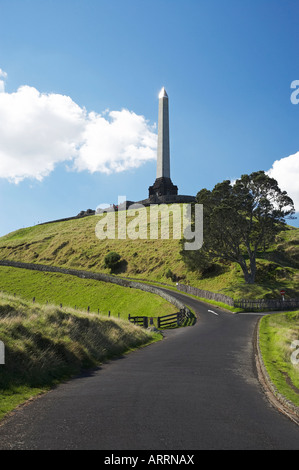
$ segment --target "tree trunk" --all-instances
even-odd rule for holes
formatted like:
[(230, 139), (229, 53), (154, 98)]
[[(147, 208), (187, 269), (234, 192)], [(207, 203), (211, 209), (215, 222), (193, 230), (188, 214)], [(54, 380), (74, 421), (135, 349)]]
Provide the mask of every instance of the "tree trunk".
[(253, 284), (255, 282), (256, 272), (256, 257), (255, 253), (253, 253), (250, 258), (250, 266), (251, 280), (250, 284)]
[(248, 284), (254, 284), (255, 279), (255, 275), (247, 270), (247, 273), (246, 271), (245, 273), (243, 269), (244, 276), (245, 282)]
[(250, 273), (247, 272), (246, 276), (244, 272), (245, 283), (246, 282), (248, 284), (254, 284), (255, 280), (255, 276), (254, 274), (250, 272)]
[(247, 266), (246, 261), (239, 262), (243, 272), (245, 281), (248, 284), (254, 284), (255, 280), (256, 272), (256, 261), (255, 256), (250, 256), (250, 271), (249, 271)]

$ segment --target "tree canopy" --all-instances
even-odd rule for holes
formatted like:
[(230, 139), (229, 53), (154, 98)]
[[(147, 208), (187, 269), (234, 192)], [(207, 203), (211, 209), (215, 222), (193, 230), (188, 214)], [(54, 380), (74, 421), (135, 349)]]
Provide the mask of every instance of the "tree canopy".
[(181, 251), (183, 258), (191, 270), (201, 270), (212, 262), (220, 259), (238, 263), (242, 269), (246, 283), (254, 283), (256, 274), (256, 255), (259, 250), (263, 250), (274, 241), (276, 234), (286, 226), (285, 218), (293, 218), (295, 212), (293, 202), (286, 192), (280, 189), (276, 180), (267, 175), (263, 170), (248, 175), (244, 175), (234, 182), (227, 180), (216, 185), (213, 190), (202, 189), (196, 196), (196, 202), (203, 205), (203, 225), (204, 229), (203, 238), (203, 247), (197, 251)]

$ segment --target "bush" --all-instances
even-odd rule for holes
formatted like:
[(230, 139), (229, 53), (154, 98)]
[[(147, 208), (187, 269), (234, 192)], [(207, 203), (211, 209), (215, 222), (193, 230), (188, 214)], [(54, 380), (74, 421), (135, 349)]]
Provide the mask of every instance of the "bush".
[(166, 272), (165, 276), (167, 279), (172, 277), (173, 274), (171, 270), (169, 268)]
[(177, 281), (177, 276), (170, 270), (172, 269), (168, 269), (166, 272), (165, 277), (168, 278), (166, 279), (171, 278), (172, 281), (175, 282)]
[(104, 263), (105, 268), (108, 268), (112, 272), (118, 267), (121, 257), (118, 253), (114, 252), (110, 252), (105, 256)]

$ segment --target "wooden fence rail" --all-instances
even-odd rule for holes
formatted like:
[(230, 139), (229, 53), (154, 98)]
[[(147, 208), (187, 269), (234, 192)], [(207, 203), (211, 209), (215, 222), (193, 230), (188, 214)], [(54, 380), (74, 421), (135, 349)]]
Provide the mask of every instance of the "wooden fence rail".
[(163, 316), (157, 318), (157, 323), (158, 329), (162, 328), (166, 328), (180, 325), (180, 314), (178, 313), (174, 313), (176, 314), (172, 314)]
[[(78, 307), (76, 304), (73, 309), (78, 310), (84, 311), (86, 310), (82, 307)], [(105, 315), (105, 312), (99, 310), (101, 309), (97, 308), (97, 313), (103, 315)], [(87, 306), (87, 312), (91, 314), (91, 310), (90, 306)], [(36, 297), (33, 297), (32, 300), (33, 303), (37, 302), (36, 301)], [(107, 313), (108, 317), (112, 316), (111, 315), (111, 313), (109, 310)], [(72, 308), (72, 306), (71, 305), (67, 305), (64, 307), (68, 308)], [(59, 307), (62, 308), (63, 308), (63, 304), (61, 303), (59, 303)], [(47, 299), (46, 304), (47, 305), (49, 305), (50, 302)], [(117, 317), (120, 318), (120, 314), (118, 311)], [(16, 293), (13, 293), (14, 297), (16, 297)], [(54, 304), (52, 305), (58, 305), (56, 304), (52, 303)], [(144, 317), (139, 317), (142, 318)], [(137, 316), (136, 318), (138, 318)], [(95, 311), (94, 312), (95, 314)]]
[(138, 325), (144, 328), (147, 328), (148, 326), (148, 317), (144, 316), (131, 316), (129, 313), (128, 318), (128, 320), (133, 323)]
[(236, 300), (226, 295), (203, 290), (199, 289), (195, 287), (177, 283), (177, 289), (183, 292), (203, 298), (209, 300), (221, 302), (232, 307), (240, 308), (249, 311), (253, 311), (292, 310), (299, 309), (299, 299), (284, 299), (286, 300), (278, 299), (242, 299)]
[[(187, 317), (186, 312), (182, 309), (180, 312), (163, 316), (156, 317), (157, 323), (157, 329), (179, 326), (183, 323), (184, 319)], [(149, 321), (149, 317), (139, 316), (131, 316), (129, 313), (128, 317), (129, 321), (142, 327), (148, 328)], [(150, 319), (150, 323), (153, 324), (153, 319)]]
[(299, 308), (299, 299), (289, 299), (285, 300), (271, 299), (260, 299), (254, 300), (246, 299), (234, 300), (234, 306), (238, 308), (244, 309), (246, 311), (265, 311), (270, 310), (268, 311), (279, 310), (294, 310)]

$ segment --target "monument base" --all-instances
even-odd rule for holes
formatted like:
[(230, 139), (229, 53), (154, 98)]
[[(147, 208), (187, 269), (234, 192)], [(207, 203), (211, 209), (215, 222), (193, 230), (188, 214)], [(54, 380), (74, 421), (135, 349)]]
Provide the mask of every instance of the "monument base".
[(158, 196), (154, 195), (146, 199), (135, 202), (130, 201), (126, 201), (116, 206), (114, 205), (102, 210), (97, 210), (96, 213), (99, 214), (106, 212), (121, 211), (128, 210), (134, 204), (136, 209), (138, 205), (147, 207), (152, 205), (167, 204), (178, 204), (182, 203), (186, 204), (191, 203), (195, 203), (197, 199), (193, 196), (185, 195), (170, 195)]
[(148, 198), (144, 200), (138, 202), (137, 204), (141, 204), (145, 206), (148, 206), (154, 204), (167, 204), (192, 203), (196, 202), (196, 198), (194, 196), (184, 195), (163, 195), (161, 196), (153, 195)]
[(178, 187), (172, 183), (171, 179), (166, 177), (161, 177), (156, 179), (153, 185), (149, 187), (149, 198), (155, 196), (159, 197), (164, 196), (176, 196), (178, 193)]

